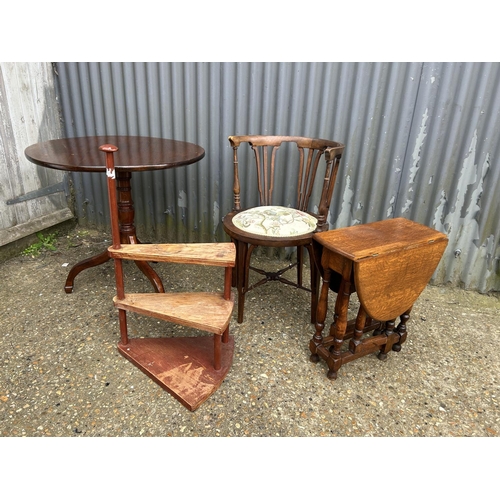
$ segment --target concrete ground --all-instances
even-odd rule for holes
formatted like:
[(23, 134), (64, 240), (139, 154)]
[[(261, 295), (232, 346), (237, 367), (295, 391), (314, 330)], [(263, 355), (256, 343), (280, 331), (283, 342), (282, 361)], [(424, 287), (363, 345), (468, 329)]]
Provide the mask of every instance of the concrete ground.
[[(46, 251), (35, 257), (20, 254), (0, 264), (0, 436), (118, 436), (172, 436), (349, 437), (473, 436), (494, 438), (500, 436), (500, 302), (498, 294), (485, 295), (450, 287), (428, 286), (416, 303), (409, 324), (408, 339), (400, 353), (392, 352), (386, 362), (379, 361), (374, 353), (343, 366), (336, 381), (327, 379), (325, 362), (310, 363), (308, 343), (315, 329), (309, 322), (309, 297), (305, 292), (271, 282), (248, 296), (244, 322), (238, 325), (233, 317), (230, 330), (235, 339), (235, 353), (232, 367), (221, 387), (196, 412), (189, 411), (120, 355), (115, 347), (119, 339), (117, 312), (111, 304), (115, 292), (112, 262), (82, 272), (76, 279), (74, 293), (66, 294), (62, 288), (68, 271), (76, 262), (99, 252), (109, 245), (107, 234), (76, 228), (58, 238), (56, 251)], [(167, 289), (210, 289), (222, 286), (222, 274), (216, 269), (154, 264)], [(186, 329), (129, 313), (130, 335), (184, 335)], [(131, 262), (126, 264), (126, 283), (129, 291), (152, 291), (150, 284)], [(274, 266), (270, 259), (264, 265)]]

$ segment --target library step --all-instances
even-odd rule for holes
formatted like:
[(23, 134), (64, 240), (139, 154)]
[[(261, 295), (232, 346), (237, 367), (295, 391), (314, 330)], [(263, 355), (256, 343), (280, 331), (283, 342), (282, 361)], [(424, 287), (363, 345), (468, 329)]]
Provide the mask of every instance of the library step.
[(234, 267), (236, 251), (233, 243), (189, 243), (187, 244), (123, 244), (117, 249), (109, 246), (108, 253), (113, 258), (140, 261), (165, 262), (206, 265), (224, 267)]
[(113, 301), (117, 308), (161, 319), (185, 326), (220, 335), (224, 333), (229, 324), (235, 300), (225, 300), (222, 293), (210, 292), (189, 292), (179, 293), (153, 293), (125, 294), (124, 300), (114, 297)]
[(234, 338), (230, 335), (227, 343), (222, 343), (221, 367), (218, 371), (213, 368), (213, 350), (214, 341), (212, 336), (200, 336), (201, 337), (155, 338), (138, 338), (130, 339), (127, 344), (118, 343), (118, 350), (122, 355), (167, 391), (191, 411), (195, 410), (214, 393), (223, 381), (231, 366), (234, 352)]

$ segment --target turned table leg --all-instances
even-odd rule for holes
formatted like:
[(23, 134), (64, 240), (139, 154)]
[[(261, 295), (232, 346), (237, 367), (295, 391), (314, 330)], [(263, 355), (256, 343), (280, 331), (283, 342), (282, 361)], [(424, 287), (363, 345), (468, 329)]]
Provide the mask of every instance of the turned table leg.
[(392, 347), (392, 350), (396, 352), (401, 352), (401, 345), (406, 341), (407, 335), (407, 329), (406, 324), (410, 317), (411, 308), (400, 316), (400, 322), (397, 328), (397, 332), (399, 339), (398, 338)]
[(384, 362), (387, 358), (387, 353), (391, 350), (395, 340), (394, 338), (396, 334), (395, 334), (394, 330), (395, 326), (395, 320), (390, 320), (386, 322), (386, 326), (384, 331), (382, 335), (385, 335), (386, 339), (386, 343), (382, 347), (377, 357)]
[(329, 283), (331, 272), (329, 269), (325, 269), (318, 305), (316, 313), (315, 329), (315, 333), (313, 337), (310, 341), (309, 346), (311, 352), (310, 361), (315, 363), (319, 361), (319, 356), (317, 353), (319, 347), (322, 346), (323, 340), (322, 333), (324, 329), (328, 303)]
[[(118, 202), (117, 200), (119, 220), (119, 227), (121, 243), (126, 244), (139, 244), (134, 223), (135, 213), (132, 196), (131, 183), (132, 172), (117, 169), (116, 179)], [(136, 265), (149, 280), (156, 292), (163, 293), (164, 289), (162, 282), (158, 275), (152, 268), (148, 262), (142, 261), (135, 261)]]
[(334, 339), (330, 355), (328, 358), (327, 362), (329, 369), (326, 376), (330, 379), (336, 379), (338, 370), (339, 370), (342, 364), (342, 358), (341, 349), (346, 331), (347, 327), (347, 318), (349, 301), (351, 293), (351, 282), (343, 277), (336, 300), (335, 311), (335, 322), (333, 326), (333, 335)]
[[(136, 244), (140, 243), (136, 235), (136, 230), (134, 224), (134, 218), (135, 214), (131, 189), (131, 172), (118, 169), (116, 171), (116, 180), (118, 200), (119, 229), (121, 243), (126, 244)], [(64, 289), (66, 293), (72, 293), (74, 286), (74, 278), (81, 272), (86, 269), (103, 264), (110, 259), (107, 250), (99, 254), (84, 260), (72, 267), (67, 277)], [(164, 288), (161, 280), (157, 274), (152, 268), (149, 263), (142, 261), (135, 261), (137, 266), (150, 281), (156, 292), (164, 293)]]
[(353, 336), (349, 344), (349, 350), (353, 353), (355, 353), (358, 346), (362, 344), (362, 337), (367, 321), (367, 316), (364, 308), (360, 305), (356, 319)]

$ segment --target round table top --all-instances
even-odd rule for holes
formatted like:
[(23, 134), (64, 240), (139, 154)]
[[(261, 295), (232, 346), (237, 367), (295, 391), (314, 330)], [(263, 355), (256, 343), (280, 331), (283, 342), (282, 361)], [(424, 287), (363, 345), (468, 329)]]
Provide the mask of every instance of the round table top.
[(88, 136), (81, 137), (58, 139), (40, 143), (34, 144), (26, 148), (25, 155), (30, 161), (38, 165), (61, 170), (95, 172), (105, 171), (106, 154), (98, 149), (101, 145), (108, 144), (115, 145), (119, 150), (114, 154), (115, 168), (129, 171), (156, 170), (176, 167), (191, 164), (201, 160), (205, 155), (204, 148), (192, 143), (160, 138), (136, 136)]

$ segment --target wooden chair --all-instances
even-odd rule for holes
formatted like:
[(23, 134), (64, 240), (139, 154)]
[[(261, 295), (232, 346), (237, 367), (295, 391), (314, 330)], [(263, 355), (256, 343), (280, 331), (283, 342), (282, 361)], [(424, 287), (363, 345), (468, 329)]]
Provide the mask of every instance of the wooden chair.
[[(117, 293), (113, 303), (119, 310), (119, 319), (121, 338), (117, 348), (121, 354), (192, 411), (196, 410), (220, 385), (228, 372), (232, 362), (235, 341), (229, 334), (229, 325), (234, 303), (231, 291), (231, 276), (235, 261), (236, 252), (234, 243), (179, 244), (120, 244), (120, 238), (115, 174), (113, 153), (119, 149), (113, 145), (103, 145), (99, 149), (106, 153), (106, 166), (113, 244), (108, 250), (110, 257), (114, 259)], [(182, 263), (225, 267), (224, 293), (197, 292), (193, 293), (147, 293), (133, 294), (125, 293), (122, 260)], [(209, 336), (175, 338), (128, 338), (126, 311), (130, 311), (205, 331), (213, 334), (213, 347)]]
[[(339, 164), (344, 148), (342, 144), (333, 141), (301, 137), (249, 135), (245, 136), (230, 136), (229, 141), (233, 149), (234, 179), (233, 189), (234, 201), (233, 211), (224, 217), (223, 222), (225, 231), (236, 245), (236, 266), (233, 272), (232, 285), (237, 288), (238, 300), (238, 324), (243, 321), (245, 294), (251, 290), (270, 281), (277, 281), (311, 292), (311, 322), (315, 322), (319, 284), (319, 276), (315, 265), (312, 244), (312, 234), (330, 229), (327, 219)], [(259, 246), (274, 247), (297, 247), (297, 261), (276, 272), (271, 272), (251, 266), (252, 251)], [(239, 146), (246, 143), (253, 151), (257, 191), (252, 195), (247, 189), (241, 194), (240, 181), (251, 176), (251, 171), (240, 169)], [(308, 250), (311, 276), (310, 288), (303, 285), (302, 273), (304, 248)], [(297, 280), (293, 282), (283, 277), (283, 273), (297, 266)], [(249, 269), (265, 276), (259, 281), (249, 284)], [(287, 203), (286, 192), (288, 188), (291, 200), (288, 206), (283, 205)], [(277, 170), (281, 186), (276, 186), (275, 177)], [(279, 155), (281, 162), (276, 161)]]

